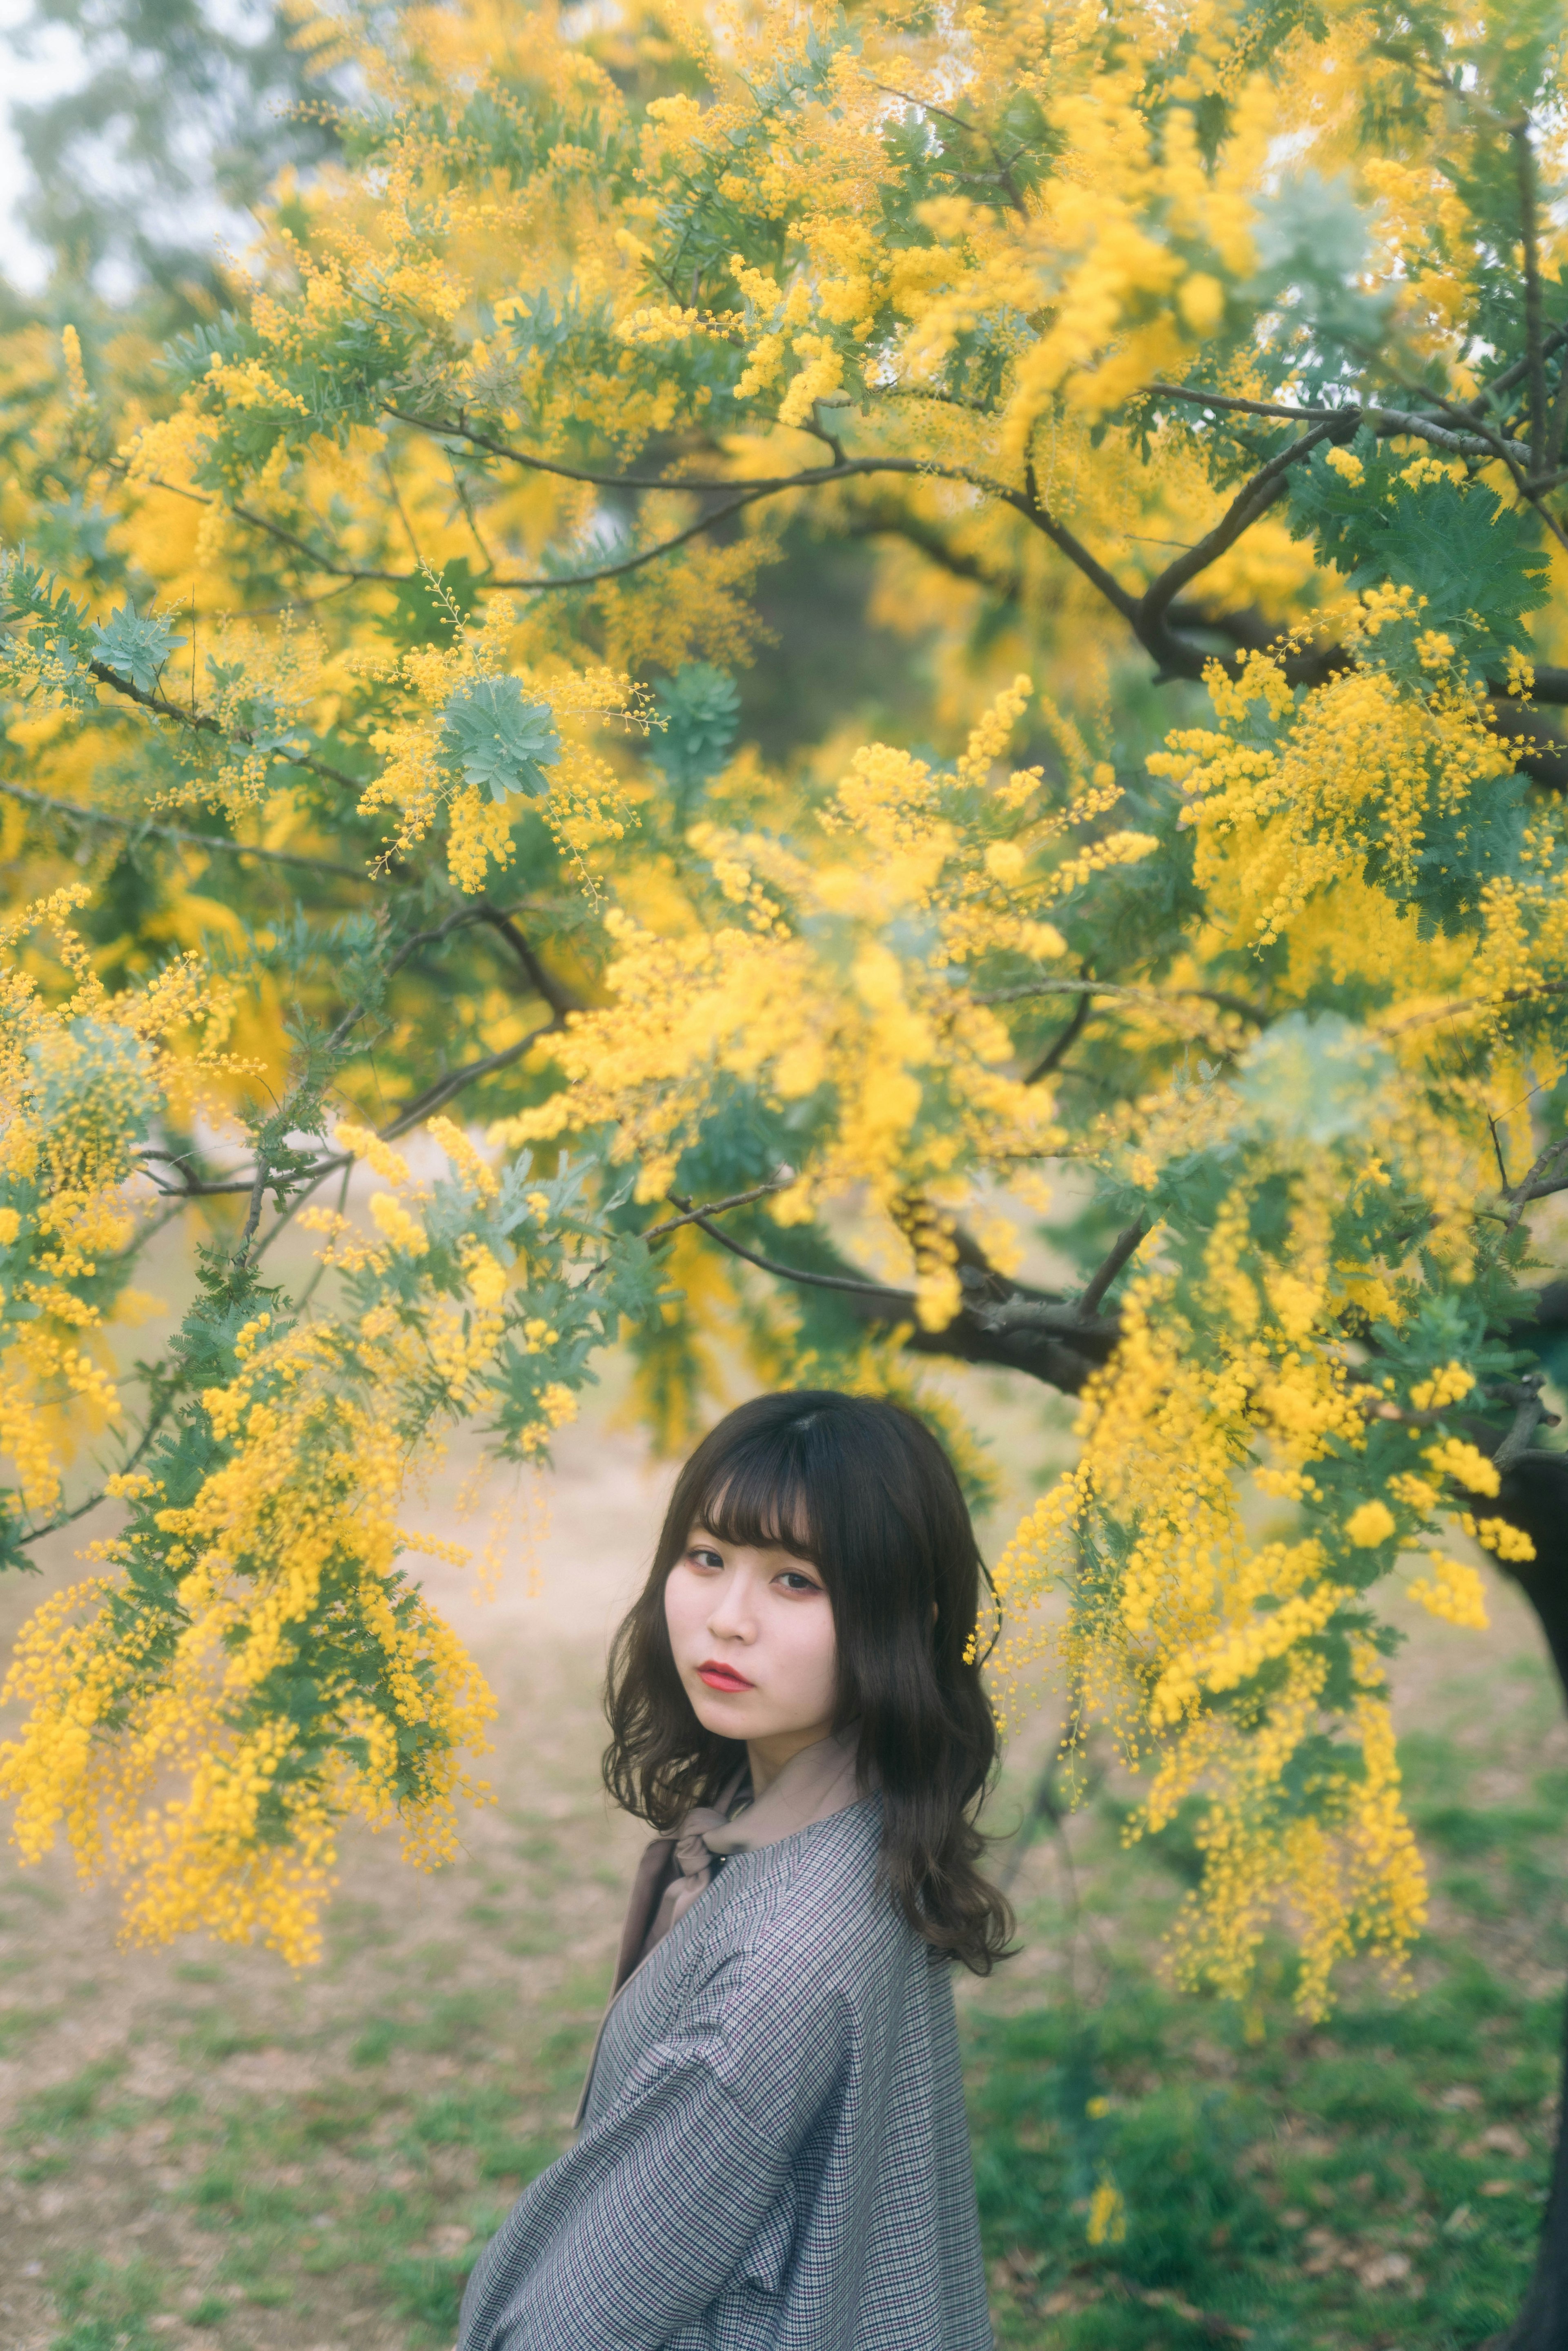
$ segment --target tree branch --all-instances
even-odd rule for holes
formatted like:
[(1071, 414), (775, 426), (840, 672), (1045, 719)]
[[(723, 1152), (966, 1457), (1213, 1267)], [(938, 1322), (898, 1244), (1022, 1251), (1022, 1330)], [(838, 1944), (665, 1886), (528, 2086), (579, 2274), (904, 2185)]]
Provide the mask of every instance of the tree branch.
[(1494, 1467), (1502, 1474), (1516, 1465), (1529, 1451), (1531, 1438), (1539, 1424), (1549, 1417), (1541, 1393), (1545, 1382), (1543, 1374), (1526, 1374), (1512, 1384), (1515, 1400), (1514, 1418), (1492, 1456)]
[[(915, 1317), (916, 1302), (913, 1292), (850, 1277), (826, 1274), (791, 1266), (768, 1257), (734, 1238), (713, 1222), (709, 1210), (693, 1207), (690, 1202), (672, 1191), (668, 1196), (684, 1214), (680, 1221), (696, 1225), (729, 1252), (769, 1274), (794, 1283), (876, 1301), (889, 1309), (887, 1320), (899, 1320)], [(738, 1203), (716, 1204), (722, 1207)]]
[(582, 1009), (582, 1000), (572, 989), (549, 971), (507, 911), (485, 904), (475, 909), (475, 918), (493, 928), (513, 950), (534, 990), (559, 1019), (570, 1011)]
[(1051, 516), (1039, 492), (1037, 468), (1031, 453), (1027, 469), (1027, 504), (1011, 496), (1009, 502), (1018, 507), (1083, 574), (1119, 614), (1136, 631), (1139, 600), (1132, 596), (1081, 542)]
[(794, 1179), (791, 1173), (783, 1173), (751, 1189), (704, 1205), (699, 1208), (686, 1207), (683, 1213), (644, 1231), (639, 1238), (650, 1244), (685, 1226), (739, 1207), (749, 1205), (783, 1188)]
[[(99, 660), (94, 658), (85, 664), (93, 678), (139, 706), (173, 719), (187, 728), (255, 747), (256, 737), (251, 729), (226, 726), (207, 713), (190, 710), (157, 692), (146, 692)], [(280, 749), (270, 754), (281, 763), (306, 769), (358, 794), (364, 789), (363, 781), (311, 756)]]
[[(168, 1415), (172, 1392), (161, 1384), (153, 1390), (148, 1418), (137, 1444), (116, 1474), (121, 1477), (128, 1476), (146, 1455)], [(31, 1544), (84, 1517), (107, 1499), (106, 1489), (100, 1489), (69, 1510), (17, 1538), (20, 1544)]]
[(1033, 1085), (1056, 1071), (1086, 1024), (1093, 1003), (1093, 994), (1086, 987), (1080, 996), (1071, 1017), (1042, 1056), (1027, 1073), (1023, 1081), (1026, 1085)]
[(674, 1194), (669, 1195), (693, 1222), (729, 1253), (781, 1280), (838, 1294), (858, 1320), (873, 1324), (910, 1326), (905, 1343), (912, 1352), (1016, 1370), (1071, 1395), (1079, 1393), (1091, 1374), (1107, 1361), (1120, 1333), (1119, 1318), (1080, 1320), (1074, 1305), (1020, 1293), (998, 1303), (975, 1295), (1001, 1278), (963, 1264), (958, 1270), (967, 1302), (943, 1330), (930, 1332), (919, 1325), (914, 1291), (791, 1266), (754, 1250), (725, 1232), (704, 1210), (693, 1210)]
[[(525, 1056), (542, 1037), (558, 1031), (562, 1022), (553, 1016), (514, 1044), (447, 1073), (402, 1107), (377, 1132), (380, 1141), (394, 1142), (468, 1086), (511, 1065)], [(259, 1167), (250, 1175), (214, 1180), (197, 1179), (174, 1186), (163, 1185), (145, 1164), (141, 1170), (163, 1197), (183, 1199), (239, 1195), (255, 1196), (258, 1183), (262, 1191), (273, 1187), (273, 1178)], [(354, 1154), (341, 1152), (327, 1155), (286, 1179), (291, 1184), (313, 1189), (324, 1177), (350, 1163)], [(167, 1155), (141, 1153), (141, 1159), (162, 1158)]]
[[(877, 82), (872, 82), (871, 87), (923, 113), (933, 115), (949, 123), (966, 137), (982, 141), (988, 150), (996, 165), (995, 183), (1002, 188), (1010, 208), (1026, 221), (1029, 216), (1023, 195), (1012, 177), (1010, 165), (1002, 159), (991, 134), (969, 124), (946, 108), (930, 100), (918, 99)], [(953, 173), (954, 178), (973, 178), (979, 175)]]
[(763, 497), (777, 494), (772, 486), (747, 490), (740, 495), (723, 501), (667, 538), (631, 556), (581, 572), (497, 578), (485, 584), (499, 591), (540, 592), (571, 590), (622, 577), (671, 553)]
[(367, 869), (350, 867), (308, 854), (257, 846), (144, 819), (89, 808), (38, 793), (0, 778), (0, 793), (37, 809), (86, 826), (98, 825), (118, 830), (138, 838), (147, 834), (197, 847), (206, 852), (257, 860), (365, 883), (377, 878)]
[(525, 1056), (541, 1038), (559, 1030), (562, 1021), (554, 1015), (515, 1044), (470, 1063), (439, 1080), (407, 1104), (379, 1132), (382, 1141), (394, 1141), (470, 1085), (511, 1065)]
[(1148, 1228), (1141, 1212), (1118, 1237), (1103, 1262), (1092, 1278), (1076, 1303), (1075, 1312), (1082, 1322), (1091, 1322), (1103, 1299), (1124, 1268), (1133, 1256), (1144, 1238)]
[(455, 420), (416, 417), (388, 406), (386, 413), (439, 437), (460, 438), (525, 468), (607, 489), (722, 494), (747, 493), (766, 494), (821, 486), (853, 477), (886, 474), (925, 476), (961, 482), (1019, 505), (1022, 494), (970, 467), (950, 466), (925, 459), (888, 456), (837, 458), (832, 464), (770, 476), (737, 476), (709, 477), (608, 472), (578, 466), (521, 450), (468, 425), (461, 416)]
[(1527, 117), (1511, 126), (1521, 213), (1521, 231), (1524, 276), (1524, 302), (1531, 431), (1531, 475), (1543, 475), (1551, 462), (1546, 442), (1547, 415), (1534, 155), (1530, 138), (1531, 124)]
[(1149, 637), (1162, 641), (1168, 633), (1164, 625), (1166, 611), (1178, 592), (1231, 547), (1282, 492), (1288, 473), (1336, 429), (1329, 423), (1320, 423), (1270, 461), (1239, 492), (1220, 521), (1189, 551), (1182, 556), (1152, 583), (1140, 600), (1135, 625), (1142, 641), (1154, 652), (1160, 648)]
[(1568, 1189), (1568, 1169), (1562, 1165), (1568, 1156), (1568, 1137), (1545, 1146), (1517, 1186), (1510, 1186), (1505, 1181), (1500, 1188), (1502, 1196), (1511, 1204), (1511, 1212), (1506, 1225), (1511, 1234), (1520, 1223), (1525, 1207), (1534, 1201)]
[(1160, 1006), (1184, 999), (1202, 1000), (1236, 1014), (1262, 1028), (1269, 1024), (1269, 1012), (1244, 998), (1226, 991), (1198, 988), (1178, 988), (1167, 992), (1084, 977), (1077, 979), (1042, 979), (1003, 989), (969, 991), (967, 1001), (990, 1006), (1043, 997), (1070, 996), (1119, 999), (1140, 1004)]
[(1488, 434), (1461, 434), (1418, 412), (1388, 409), (1351, 401), (1333, 407), (1307, 407), (1283, 402), (1255, 401), (1156, 381), (1145, 387), (1147, 393), (1224, 412), (1236, 412), (1284, 421), (1319, 423), (1353, 432), (1364, 422), (1381, 438), (1417, 437), (1457, 455), (1480, 459), (1506, 453), (1521, 465), (1531, 464), (1531, 453), (1523, 444), (1504, 441)]
[(283, 526), (237, 503), (227, 509), (236, 519), (286, 545), (308, 559), (313, 569), (343, 580), (401, 585), (422, 576), (417, 568), (413, 572), (401, 573), (374, 568), (352, 566), (334, 559)]

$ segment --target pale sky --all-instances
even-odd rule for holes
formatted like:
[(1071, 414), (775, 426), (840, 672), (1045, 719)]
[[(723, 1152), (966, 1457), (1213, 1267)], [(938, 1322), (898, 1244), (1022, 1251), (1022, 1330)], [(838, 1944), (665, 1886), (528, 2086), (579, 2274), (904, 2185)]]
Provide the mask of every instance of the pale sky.
[(4, 68), (5, 111), (0, 117), (0, 242), (5, 273), (19, 288), (34, 292), (43, 282), (46, 258), (39, 248), (25, 238), (16, 222), (15, 208), (23, 190), (25, 177), (22, 160), (10, 119), (10, 105), (44, 97), (71, 79), (78, 51), (74, 37), (57, 30), (31, 57), (20, 57), (15, 47), (14, 29), (26, 13), (24, 0), (0, 0), (0, 60)]

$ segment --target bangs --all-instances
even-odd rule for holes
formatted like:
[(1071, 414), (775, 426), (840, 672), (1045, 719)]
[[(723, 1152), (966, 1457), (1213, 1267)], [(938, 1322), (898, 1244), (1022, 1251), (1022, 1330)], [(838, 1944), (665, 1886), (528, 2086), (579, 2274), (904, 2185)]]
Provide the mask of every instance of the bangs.
[(737, 1547), (778, 1547), (818, 1565), (806, 1498), (809, 1480), (802, 1437), (810, 1423), (777, 1433), (774, 1443), (751, 1443), (714, 1462), (702, 1489), (693, 1497), (688, 1524), (699, 1523), (720, 1541)]

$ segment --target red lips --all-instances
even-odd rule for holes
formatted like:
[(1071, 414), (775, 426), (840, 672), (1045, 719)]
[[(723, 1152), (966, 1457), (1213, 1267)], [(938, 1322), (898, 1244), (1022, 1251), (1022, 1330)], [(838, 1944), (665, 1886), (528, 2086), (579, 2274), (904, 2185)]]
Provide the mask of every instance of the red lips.
[(721, 1692), (737, 1693), (751, 1689), (756, 1686), (729, 1666), (715, 1659), (708, 1659), (696, 1668), (699, 1677), (709, 1687)]

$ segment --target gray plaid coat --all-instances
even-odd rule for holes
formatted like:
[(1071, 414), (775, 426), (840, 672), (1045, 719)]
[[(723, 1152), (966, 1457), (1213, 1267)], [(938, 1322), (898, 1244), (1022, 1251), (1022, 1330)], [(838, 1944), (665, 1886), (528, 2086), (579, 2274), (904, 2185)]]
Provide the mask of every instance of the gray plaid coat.
[(459, 2351), (990, 2351), (991, 2342), (948, 1967), (916, 1937), (876, 1883), (882, 1806), (872, 1797), (767, 1847), (735, 1855), (626, 1983), (605, 2021), (579, 2138), (521, 2197), (474, 2269), (463, 2303)]

